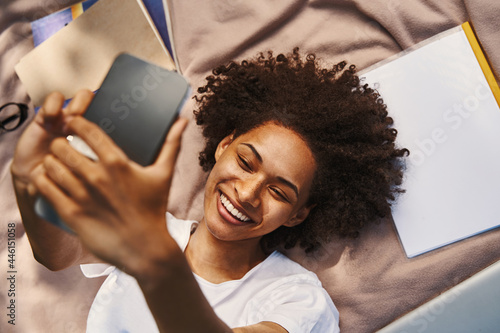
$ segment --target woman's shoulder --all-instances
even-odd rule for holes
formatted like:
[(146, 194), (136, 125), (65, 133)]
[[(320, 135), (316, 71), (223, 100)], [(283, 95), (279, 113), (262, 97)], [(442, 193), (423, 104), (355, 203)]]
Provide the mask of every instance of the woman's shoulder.
[(284, 254), (278, 251), (275, 251), (263, 262), (261, 274), (292, 281), (300, 281), (304, 283), (310, 283), (321, 286), (321, 282), (315, 273), (307, 269), (298, 263), (289, 258)]
[(193, 220), (187, 220), (179, 219), (174, 216), (170, 213), (166, 212), (166, 220), (167, 228), (170, 234), (174, 239), (177, 243), (180, 248), (184, 251), (189, 241), (190, 236), (192, 232), (198, 224), (198, 222)]
[(265, 261), (252, 281), (256, 285), (252, 287), (254, 292), (252, 298), (246, 303), (249, 310), (249, 322), (273, 321), (278, 323), (291, 332), (338, 332), (339, 313), (328, 293), (323, 287), (319, 279), (315, 273), (308, 270), (282, 253), (275, 251)]

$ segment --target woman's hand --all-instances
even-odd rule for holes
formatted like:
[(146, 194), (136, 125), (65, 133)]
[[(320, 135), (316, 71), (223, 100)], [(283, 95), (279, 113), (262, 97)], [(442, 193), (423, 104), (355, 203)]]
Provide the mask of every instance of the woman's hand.
[(43, 105), (32, 122), (26, 129), (18, 142), (11, 168), (15, 180), (25, 185), (29, 185), (30, 174), (38, 167), (40, 167), (44, 157), (50, 152), (50, 145), (53, 139), (66, 135), (64, 126), (73, 116), (80, 115), (86, 110), (93, 96), (92, 92), (85, 90), (80, 92), (76, 95), (65, 109), (62, 109), (64, 101), (63, 95), (57, 92), (51, 93), (46, 99)]
[(67, 125), (68, 131), (79, 136), (94, 150), (99, 160), (93, 161), (82, 155), (70, 146), (65, 138), (55, 138), (50, 146), (50, 154), (43, 158), (44, 172), (32, 172), (32, 180), (38, 190), (50, 202), (70, 228), (74, 230), (86, 248), (98, 257), (118, 267), (139, 279), (143, 276), (155, 271), (157, 263), (164, 260), (169, 247), (173, 243), (165, 225), (165, 214), (169, 191), (176, 160), (180, 146), (181, 135), (187, 123), (186, 119), (180, 119), (172, 126), (164, 145), (155, 163), (147, 167), (143, 167), (128, 159), (121, 149), (96, 125), (81, 117), (75, 117)]
[(67, 107), (63, 110), (64, 96), (56, 92), (50, 94), (34, 119), (28, 126), (18, 142), (11, 167), (12, 176), (18, 205), (23, 221), (24, 228), (27, 233), (35, 259), (51, 270), (60, 270), (75, 264), (96, 261), (95, 257), (89, 254), (77, 238), (40, 218), (34, 211), (35, 200), (38, 194), (32, 182), (32, 175), (44, 172), (43, 162), (46, 155), (50, 153), (50, 145), (55, 138), (64, 138), (67, 134), (67, 124), (73, 117), (83, 114), (93, 97), (92, 92), (85, 90), (76, 94)]

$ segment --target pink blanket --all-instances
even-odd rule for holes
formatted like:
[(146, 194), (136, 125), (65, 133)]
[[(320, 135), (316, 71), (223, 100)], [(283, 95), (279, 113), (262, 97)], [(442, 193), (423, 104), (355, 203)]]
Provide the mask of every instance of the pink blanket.
[[(174, 42), (182, 71), (194, 87), (200, 85), (213, 66), (231, 59), (242, 59), (270, 49), (279, 52), (287, 52), (297, 45), (304, 52), (315, 52), (326, 64), (346, 60), (362, 69), (440, 32), (469, 20), (473, 25), (497, 77), (500, 73), (500, 2), (489, 0), (371, 0), (295, 0), (278, 2), (265, 0), (244, 1), (240, 0), (171, 0), (170, 4), (173, 20)], [(386, 220), (365, 229), (356, 241), (339, 239), (325, 245), (315, 257), (305, 257), (298, 251), (290, 251), (290, 255), (319, 275), (341, 313), (341, 329), (345, 332), (372, 332), (386, 325), (398, 317), (500, 259), (500, 230), (491, 231), (412, 259), (406, 258), (399, 242), (392, 221)], [(50, 272), (34, 260), (19, 217), (8, 168), (21, 128), (14, 133), (0, 133), (0, 204), (1, 218), (0, 259), (3, 275), (7, 273), (7, 223), (16, 223), (16, 279), (15, 283), (16, 325), (9, 325), (4, 313), (10, 299), (6, 292), (10, 287), (5, 278), (1, 279), (0, 305), (3, 309), (0, 332), (84, 332), (88, 309), (101, 281), (84, 279), (77, 266), (60, 272)], [(0, 105), (10, 101), (30, 102), (14, 71), (14, 66), (21, 57), (33, 48), (29, 22), (76, 2), (72, 0), (3, 0), (0, 4)], [(202, 190), (205, 176), (197, 165), (197, 153), (204, 143), (193, 121), (185, 134), (171, 194), (169, 210), (179, 217), (196, 219), (201, 216)], [(190, 103), (182, 112), (189, 117), (193, 107)], [(34, 112), (30, 108), (30, 120)]]

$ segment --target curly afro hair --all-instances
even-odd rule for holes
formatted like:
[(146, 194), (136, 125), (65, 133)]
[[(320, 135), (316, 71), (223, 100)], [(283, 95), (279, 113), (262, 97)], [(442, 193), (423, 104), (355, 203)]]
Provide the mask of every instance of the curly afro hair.
[(314, 54), (309, 54), (303, 60), (296, 47), (290, 55), (279, 54), (275, 57), (271, 51), (240, 63), (232, 62), (215, 68), (204, 86), (198, 88), (198, 94), (195, 98), (199, 106), (195, 113), (197, 124), (202, 127), (206, 143), (204, 150), (200, 154), (200, 165), (209, 172), (216, 162), (214, 156), (218, 143), (233, 132), (235, 138), (267, 122), (273, 122), (292, 130), (302, 137), (312, 151), (317, 167), (308, 203), (315, 205), (306, 220), (296, 227), (281, 227), (262, 238), (263, 249), (270, 250), (280, 247), (291, 248), (298, 243), (307, 253), (317, 249), (322, 242), (328, 242), (331, 235), (356, 237), (363, 226), (389, 214), (391, 205), (397, 193), (403, 192), (400, 188), (404, 166), (403, 157), (409, 153), (407, 149), (399, 149), (395, 144), (397, 132), (383, 102), (378, 93), (366, 84), (361, 85), (360, 80), (355, 74), (355, 65), (346, 66), (346, 62), (341, 62), (331, 68), (321, 68)]

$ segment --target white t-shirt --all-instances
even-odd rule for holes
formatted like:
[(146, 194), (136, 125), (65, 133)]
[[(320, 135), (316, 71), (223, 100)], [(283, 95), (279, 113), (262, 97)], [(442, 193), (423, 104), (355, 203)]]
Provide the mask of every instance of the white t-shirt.
[[(262, 262), (249, 271), (243, 278), (216, 284), (209, 282), (194, 274), (204, 294), (218, 316), (231, 328), (250, 325), (265, 321), (275, 322), (283, 327), (290, 333), (304, 333), (308, 332), (325, 333), (339, 332), (339, 314), (330, 297), (315, 274), (302, 267), (279, 252), (275, 251)], [(86, 277), (108, 276), (98, 292), (91, 307), (87, 322), (87, 332), (104, 332), (108, 333), (119, 332), (158, 332), (158, 329), (140, 288), (134, 278), (107, 264), (80, 265)], [(170, 233), (184, 252), (192, 230), (198, 222), (175, 219), (171, 214), (167, 214), (167, 226)], [(197, 314), (193, 313), (194, 321)]]

